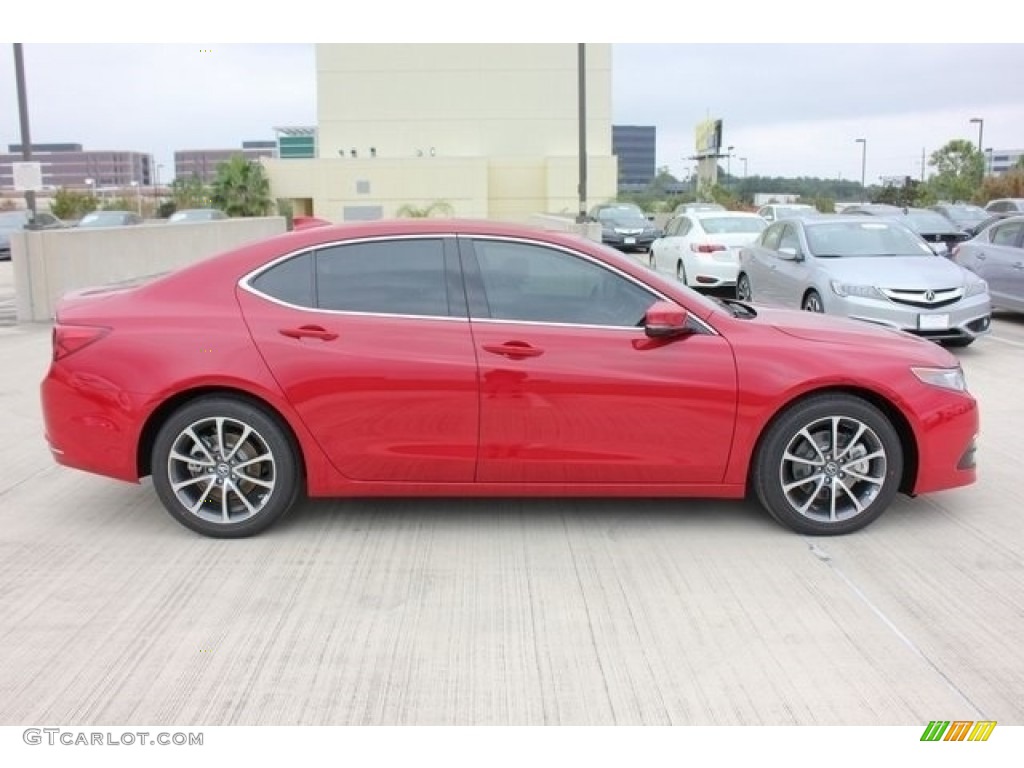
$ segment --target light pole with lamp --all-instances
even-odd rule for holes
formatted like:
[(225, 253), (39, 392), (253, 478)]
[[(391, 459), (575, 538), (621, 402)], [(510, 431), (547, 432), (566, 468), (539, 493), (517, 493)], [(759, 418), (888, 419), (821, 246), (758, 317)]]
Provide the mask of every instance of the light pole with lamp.
[(978, 123), (978, 136), (977, 147), (979, 152), (982, 152), (983, 142), (983, 128), (984, 122), (983, 118), (975, 117), (969, 120), (970, 123)]
[(727, 161), (727, 176), (730, 180), (730, 185), (732, 181), (731, 170), (731, 160), (733, 151), (735, 147), (731, 145), (727, 147), (727, 153), (726, 157)]
[(861, 203), (866, 202), (866, 188), (865, 184), (866, 178), (866, 147), (867, 143), (866, 138), (857, 138), (854, 143), (860, 143), (862, 146), (862, 161), (861, 184), (862, 189), (861, 194)]
[(133, 179), (130, 183), (131, 187), (135, 188), (138, 215), (141, 217), (142, 215), (142, 210), (141, 189), (138, 181)]

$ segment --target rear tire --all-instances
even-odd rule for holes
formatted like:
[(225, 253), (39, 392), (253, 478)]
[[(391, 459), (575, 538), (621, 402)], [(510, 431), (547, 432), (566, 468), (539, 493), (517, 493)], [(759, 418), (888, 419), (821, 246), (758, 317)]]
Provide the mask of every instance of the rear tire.
[(677, 281), (681, 282), (682, 284), (687, 285), (687, 279), (686, 274), (685, 267), (682, 260), (678, 260), (676, 268), (676, 275)]
[(181, 524), (204, 535), (220, 538), (239, 538), (253, 535), (267, 528), (290, 510), (298, 497), (301, 485), (298, 454), (284, 428), (265, 411), (245, 401), (225, 396), (211, 396), (190, 402), (172, 414), (160, 429), (154, 442), (151, 465), (155, 491), (168, 512)]
[(821, 394), (798, 402), (778, 416), (764, 434), (752, 462), (752, 486), (762, 504), (777, 522), (801, 534), (832, 535), (849, 533), (862, 528), (878, 518), (890, 504), (898, 491), (903, 469), (903, 451), (898, 435), (890, 421), (878, 408), (859, 398), (844, 394)]
[(740, 274), (737, 279), (736, 294), (736, 299), (743, 301), (752, 301), (753, 299), (752, 291), (749, 279), (746, 274)]

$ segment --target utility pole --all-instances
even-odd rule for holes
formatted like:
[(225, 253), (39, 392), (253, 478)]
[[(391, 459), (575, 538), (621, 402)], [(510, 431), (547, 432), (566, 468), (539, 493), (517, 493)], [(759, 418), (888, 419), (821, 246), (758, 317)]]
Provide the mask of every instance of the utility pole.
[[(28, 110), (22, 44), (13, 43), (14, 51), (17, 94), (19, 111), (22, 158), (24, 162), (30, 162), (32, 157)], [(32, 229), (36, 228), (36, 194), (34, 190), (25, 190), (25, 196), (26, 204), (29, 211), (29, 220), (27, 228)]]
[(579, 152), (579, 184), (578, 188), (579, 208), (577, 223), (584, 223), (587, 219), (587, 168), (586, 127), (586, 70), (585, 43), (578, 43), (578, 96)]

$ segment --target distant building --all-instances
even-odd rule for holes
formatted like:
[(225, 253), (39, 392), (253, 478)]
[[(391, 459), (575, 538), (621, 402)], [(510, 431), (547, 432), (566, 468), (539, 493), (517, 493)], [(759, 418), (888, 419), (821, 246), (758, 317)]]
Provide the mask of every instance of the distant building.
[(1016, 149), (1012, 150), (1002, 149), (994, 149), (986, 153), (988, 162), (988, 173), (996, 175), (1000, 175), (1004, 174), (1016, 166), (1016, 165), (1024, 155), (1024, 149)]
[(265, 157), (272, 158), (277, 156), (278, 142), (274, 140), (244, 141), (241, 148), (227, 149), (194, 149), (178, 150), (174, 152), (175, 176), (180, 179), (186, 179), (196, 175), (206, 184), (216, 179), (218, 165), (228, 161), (234, 156), (240, 155), (252, 161)]
[[(148, 186), (154, 184), (152, 156), (141, 152), (120, 150), (84, 150), (82, 144), (72, 143), (32, 144), (32, 161), (41, 163), (44, 187), (93, 187), (97, 189), (108, 187), (127, 187), (133, 184)], [(0, 155), (0, 188), (13, 188), (13, 174), (12, 163), (23, 161), (21, 144), (8, 145), (8, 153)]]
[(654, 180), (656, 173), (656, 126), (612, 125), (612, 152), (618, 159), (618, 186), (620, 191), (641, 191), (649, 186)]
[[(460, 217), (526, 221), (535, 213), (577, 213), (579, 202), (578, 44), (321, 44), (316, 46), (317, 125), (278, 129), (279, 157), (260, 160), (267, 170), (274, 197), (290, 200), (296, 215), (313, 215), (333, 221), (390, 218), (405, 206), (424, 207), (443, 201)], [(603, 202), (616, 196), (617, 162), (611, 151), (611, 44), (586, 44), (586, 89), (587, 203)]]

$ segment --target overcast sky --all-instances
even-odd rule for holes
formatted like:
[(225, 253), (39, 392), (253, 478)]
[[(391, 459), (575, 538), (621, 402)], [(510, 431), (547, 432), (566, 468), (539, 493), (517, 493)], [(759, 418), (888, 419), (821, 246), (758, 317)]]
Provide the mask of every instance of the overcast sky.
[[(839, 41), (826, 44), (681, 43), (677, 44), (634, 42), (613, 45), (613, 123), (657, 127), (657, 163), (684, 177), (692, 165), (695, 123), (709, 116), (724, 120), (724, 145), (733, 145), (732, 173), (748, 174), (861, 178), (861, 148), (854, 139), (867, 138), (867, 179), (870, 184), (885, 175), (920, 175), (922, 150), (928, 155), (953, 137), (976, 141), (978, 126), (968, 120), (983, 117), (985, 147), (1024, 149), (1024, 44), (861, 44)], [(316, 124), (315, 54), (312, 44), (57, 44), (25, 43), (32, 142), (77, 142), (89, 149), (126, 149), (152, 153), (162, 166), (161, 180), (172, 177), (174, 149), (235, 147), (245, 140), (274, 138), (273, 126)], [(18, 143), (19, 133), (12, 47), (0, 47), (0, 145)], [(747, 32), (735, 39), (758, 39)]]

